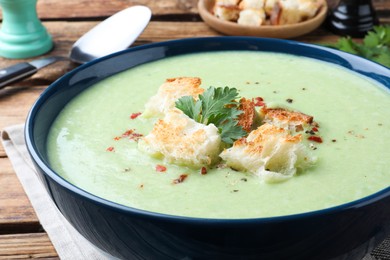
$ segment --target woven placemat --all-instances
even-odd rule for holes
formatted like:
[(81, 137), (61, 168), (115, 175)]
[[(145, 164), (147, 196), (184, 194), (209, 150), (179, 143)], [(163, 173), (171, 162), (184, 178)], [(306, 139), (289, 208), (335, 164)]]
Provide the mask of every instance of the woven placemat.
[(390, 238), (388, 237), (377, 247), (371, 252), (371, 254), (375, 259), (386, 260), (390, 260)]

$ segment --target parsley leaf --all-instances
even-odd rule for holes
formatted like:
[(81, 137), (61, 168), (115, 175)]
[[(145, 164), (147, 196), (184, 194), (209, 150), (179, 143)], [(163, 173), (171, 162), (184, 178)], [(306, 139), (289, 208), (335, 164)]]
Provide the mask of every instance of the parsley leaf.
[(192, 96), (185, 96), (183, 97), (182, 97), (176, 101), (176, 107), (181, 110), (189, 117), (193, 119), (197, 122), (200, 122), (201, 114), (201, 110), (202, 102), (199, 100), (195, 101)]
[(242, 127), (237, 125), (237, 121), (230, 119), (223, 123), (221, 128), (219, 128), (221, 133), (221, 138), (224, 143), (229, 144), (233, 144), (234, 141), (242, 137), (247, 134), (246, 133), (242, 128)]
[(228, 87), (222, 88), (209, 87), (203, 94), (199, 95), (199, 99), (195, 100), (190, 96), (186, 96), (179, 98), (176, 102), (176, 107), (184, 112), (188, 116), (198, 122), (206, 125), (213, 124), (219, 129), (222, 141), (228, 144), (232, 144), (236, 140), (247, 134), (238, 124), (237, 118), (243, 112), (238, 109), (238, 102), (234, 100), (238, 98), (238, 93), (237, 89)]
[(326, 45), (326, 46), (338, 49), (347, 52), (361, 56), (379, 63), (390, 68), (390, 25), (384, 25), (380, 26), (376, 26), (370, 31), (366, 35), (361, 43), (355, 42), (350, 36), (340, 38), (336, 44), (330, 44)]

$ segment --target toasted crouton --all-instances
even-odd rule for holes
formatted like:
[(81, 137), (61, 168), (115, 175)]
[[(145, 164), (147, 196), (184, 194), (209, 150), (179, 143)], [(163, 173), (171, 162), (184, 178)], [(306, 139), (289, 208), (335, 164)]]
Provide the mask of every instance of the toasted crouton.
[(227, 6), (235, 6), (239, 4), (240, 0), (216, 0), (215, 3), (216, 5)]
[(246, 10), (242, 10), (239, 14), (239, 17), (237, 21), (238, 24), (250, 26), (260, 26), (263, 24), (264, 24), (266, 17), (265, 13), (263, 9), (244, 9)]
[(280, 25), (293, 24), (301, 22), (314, 17), (322, 5), (324, 0), (286, 0), (280, 1), (273, 5), (273, 8), (270, 14), (271, 18), (271, 24), (276, 25)]
[(258, 10), (263, 9), (265, 2), (265, 0), (243, 0), (239, 3), (239, 7), (242, 9), (254, 9)]
[(145, 110), (142, 115), (142, 116), (146, 118), (163, 116), (166, 112), (174, 108), (176, 100), (184, 96), (192, 96), (197, 100), (198, 95), (203, 93), (204, 89), (200, 87), (201, 83), (201, 79), (196, 77), (179, 77), (167, 79), (165, 83), (160, 86), (156, 95), (150, 98), (148, 102), (145, 105)]
[(313, 117), (300, 112), (294, 111), (290, 111), (286, 109), (282, 108), (273, 108), (261, 107), (259, 114), (263, 122), (268, 123), (287, 130), (298, 133), (308, 129), (313, 122)]
[(305, 169), (315, 162), (316, 159), (310, 155), (309, 150), (301, 141), (302, 139), (301, 135), (291, 136), (287, 130), (266, 123), (250, 133), (247, 138), (242, 138), (236, 141), (231, 148), (224, 150), (219, 156), (225, 160), (228, 166), (237, 170), (248, 171), (259, 176), (266, 182), (277, 182), (285, 180), (295, 175), (298, 169)]
[(228, 21), (237, 21), (237, 20), (239, 17), (240, 10), (238, 6), (236, 5), (224, 5), (216, 4), (213, 9), (213, 12), (215, 16), (223, 20)]
[(272, 11), (271, 18), (271, 24), (275, 25), (279, 25), (294, 24), (299, 23), (301, 20), (301, 14), (299, 8), (298, 0), (290, 0), (286, 1), (279, 1), (274, 7)]
[(212, 124), (206, 125), (198, 123), (191, 119), (179, 110), (171, 110), (166, 114), (164, 118), (157, 121), (154, 126), (153, 131), (139, 141), (139, 148), (154, 157), (161, 158), (170, 163), (192, 167), (199, 167), (213, 165), (218, 159), (218, 155), (221, 150), (221, 138), (217, 128)]
[(324, 1), (326, 0), (299, 0), (299, 9), (301, 12), (301, 14), (302, 20), (306, 20), (311, 18), (315, 16), (318, 12), (318, 10), (324, 5)]
[(272, 108), (262, 107), (260, 111), (260, 114), (264, 121), (265, 120), (270, 120), (274, 121), (276, 120), (285, 122), (289, 124), (311, 124), (313, 121), (313, 116), (307, 115), (303, 113), (296, 111), (291, 111), (284, 108)]
[(265, 0), (264, 7), (265, 12), (268, 16), (272, 16), (270, 15), (272, 14), (275, 7), (275, 5), (277, 5), (279, 1), (280, 0)]
[(238, 125), (239, 125), (248, 133), (259, 126), (260, 120), (259, 116), (255, 108), (255, 104), (253, 100), (242, 98), (240, 100), (239, 110), (244, 111), (239, 115), (238, 120)]

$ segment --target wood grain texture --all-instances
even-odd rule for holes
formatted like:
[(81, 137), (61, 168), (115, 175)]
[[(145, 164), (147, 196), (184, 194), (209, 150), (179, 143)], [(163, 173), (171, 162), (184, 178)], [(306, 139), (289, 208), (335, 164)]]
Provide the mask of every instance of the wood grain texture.
[(0, 260), (11, 259), (59, 259), (57, 254), (48, 237), (46, 233), (30, 233), (28, 234), (0, 235)]
[(52, 0), (39, 0), (37, 4), (37, 9), (38, 17), (42, 20), (51, 20), (66, 19), (68, 20), (99, 19), (103, 17), (107, 17), (119, 11), (131, 6), (138, 5), (144, 5), (149, 7), (152, 11), (154, 18), (159, 18), (162, 16), (166, 16), (171, 17), (177, 15), (188, 15), (190, 16), (197, 13), (197, 0), (167, 0), (161, 1), (139, 0), (123, 0), (119, 1), (97, 0), (92, 1), (88, 0), (68, 0), (64, 1)]
[(17, 232), (21, 233), (36, 231), (42, 230), (37, 217), (31, 205), (29, 200), (22, 187), (14, 171), (10, 162), (7, 158), (0, 158), (0, 199), (0, 234), (9, 234)]
[[(0, 89), (0, 132), (7, 126), (24, 123), (27, 115), (32, 105), (43, 90), (46, 86), (35, 86), (27, 84), (21, 81), (18, 85), (4, 88), (5, 89)], [(2, 145), (0, 142), (0, 159), (5, 157), (5, 153)], [(4, 169), (0, 166), (0, 173)], [(43, 70), (41, 73), (45, 73)], [(1, 173), (0, 176), (1, 179)]]
[[(65, 19), (69, 20), (98, 19), (109, 16), (125, 8), (136, 5), (147, 5), (152, 11), (153, 15), (153, 19), (171, 19), (175, 16), (179, 16), (182, 20), (186, 16), (193, 19), (200, 19), (197, 15), (197, 0), (168, 0), (160, 1), (138, 0), (124, 0), (118, 1), (96, 0), (92, 1), (88, 0), (69, 0), (65, 1), (51, 0), (39, 0), (37, 4), (37, 9), (38, 15), (41, 20), (52, 20)], [(389, 14), (390, 8), (390, 0), (374, 0), (374, 5), (379, 14)], [(330, 6), (335, 6), (338, 1), (334, 0), (327, 0)]]

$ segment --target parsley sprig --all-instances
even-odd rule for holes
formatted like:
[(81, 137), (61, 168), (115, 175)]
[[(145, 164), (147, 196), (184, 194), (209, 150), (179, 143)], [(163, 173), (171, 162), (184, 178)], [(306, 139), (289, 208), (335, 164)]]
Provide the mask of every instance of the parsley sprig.
[(328, 46), (347, 52), (361, 56), (379, 63), (390, 68), (390, 25), (383, 25), (381, 26), (376, 26), (370, 31), (366, 35), (361, 43), (356, 42), (350, 37), (344, 37), (340, 38), (336, 44), (331, 44)]
[(176, 101), (176, 107), (184, 112), (188, 116), (198, 122), (206, 125), (213, 124), (219, 129), (222, 141), (228, 144), (232, 144), (236, 140), (247, 134), (238, 124), (237, 118), (243, 112), (238, 109), (238, 103), (236, 100), (238, 97), (238, 92), (236, 88), (231, 88), (227, 87), (223, 88), (219, 87), (220, 88), (209, 87), (203, 94), (199, 95), (199, 99), (195, 100), (192, 96), (186, 96), (182, 97)]

